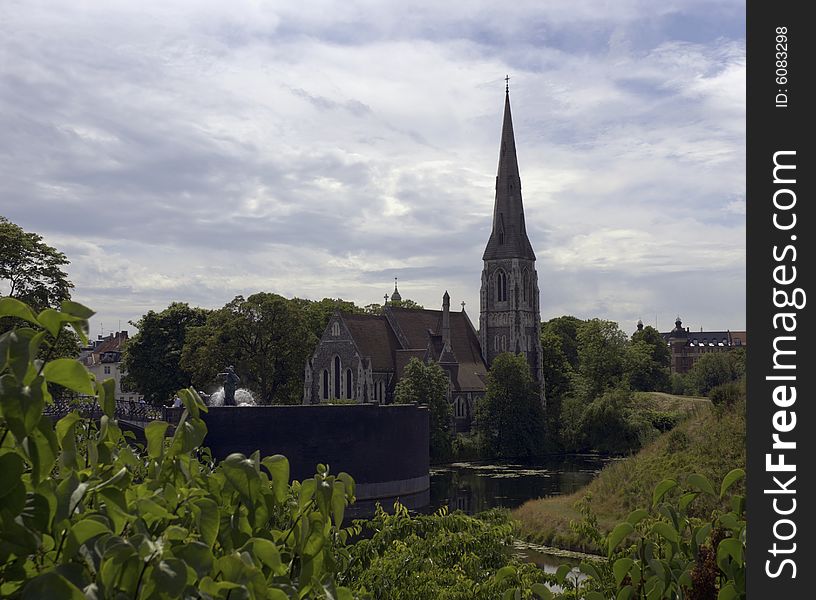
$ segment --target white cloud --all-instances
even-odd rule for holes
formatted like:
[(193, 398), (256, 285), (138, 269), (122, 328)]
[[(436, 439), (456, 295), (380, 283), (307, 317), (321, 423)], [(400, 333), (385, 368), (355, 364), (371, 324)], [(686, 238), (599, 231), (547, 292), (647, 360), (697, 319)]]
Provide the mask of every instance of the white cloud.
[[(530, 236), (539, 256), (543, 316), (559, 311), (624, 320), (643, 311), (703, 311), (711, 326), (744, 327), (744, 177), (745, 53), (741, 3), (666, 2), (658, 9), (641, 1), (602, 3), (582, 0), (512, 5), (421, 2), (412, 7), (368, 2), (300, 4), (255, 2), (67, 3), (12, 2), (0, 16), (0, 129), (0, 213), (45, 236), (68, 254), (78, 297), (97, 308), (105, 321), (134, 319), (175, 299), (217, 307), (239, 293), (266, 290), (307, 297), (342, 296), (364, 304), (379, 301), (400, 274), (402, 294), (435, 307), (445, 289), (477, 313), (480, 258), (490, 225), (505, 73), (510, 73), (515, 127)], [(704, 305), (674, 284), (723, 291)]]

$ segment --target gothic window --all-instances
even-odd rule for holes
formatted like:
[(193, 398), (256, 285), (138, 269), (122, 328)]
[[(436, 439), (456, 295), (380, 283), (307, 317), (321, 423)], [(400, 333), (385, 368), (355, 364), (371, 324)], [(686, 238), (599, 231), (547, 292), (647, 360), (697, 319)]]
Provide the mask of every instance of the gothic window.
[(325, 401), (329, 398), (329, 373), (327, 369), (323, 369), (322, 385), (322, 396)]
[(496, 335), (494, 339), (494, 348), (497, 353), (499, 350), (499, 346), (500, 342), (499, 335)]
[(352, 373), (351, 369), (346, 369), (346, 398), (350, 399), (353, 397), (352, 390)]
[(340, 334), (340, 323), (335, 321), (332, 325), (331, 334), (334, 337), (338, 337)]
[(524, 269), (522, 277), (522, 298), (525, 302), (528, 300), (529, 290), (529, 273), (527, 269)]
[(339, 356), (335, 356), (334, 361), (334, 398), (340, 398), (341, 384), (341, 362)]
[(502, 302), (507, 300), (507, 276), (503, 270), (499, 270), (496, 275), (497, 287), (497, 301)]
[(504, 244), (504, 229), (503, 216), (500, 212), (499, 218), (498, 241), (499, 244), (502, 245)]
[(504, 335), (502, 335), (501, 340), (501, 347), (502, 351), (506, 351), (506, 336)]

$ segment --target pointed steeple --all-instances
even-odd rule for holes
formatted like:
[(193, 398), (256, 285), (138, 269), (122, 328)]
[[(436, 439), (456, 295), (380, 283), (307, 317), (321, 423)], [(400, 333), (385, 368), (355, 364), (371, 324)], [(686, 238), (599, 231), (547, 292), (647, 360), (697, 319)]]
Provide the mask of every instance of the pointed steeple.
[(483, 256), (484, 260), (504, 258), (522, 258), (535, 260), (535, 256), (526, 232), (522, 199), (521, 187), (509, 98), (509, 86), (506, 86), (506, 93), (497, 177), (492, 231)]

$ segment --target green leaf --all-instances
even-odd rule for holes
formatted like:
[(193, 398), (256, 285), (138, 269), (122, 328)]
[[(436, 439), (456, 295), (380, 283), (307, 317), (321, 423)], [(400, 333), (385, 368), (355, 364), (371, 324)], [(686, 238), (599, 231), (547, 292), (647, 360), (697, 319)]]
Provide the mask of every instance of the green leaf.
[(542, 583), (534, 583), (531, 587), (532, 593), (536, 595), (540, 600), (553, 600), (554, 596), (551, 590)]
[(69, 531), (68, 543), (65, 546), (65, 556), (68, 558), (73, 557), (81, 546), (97, 536), (110, 532), (109, 528), (98, 520), (87, 518), (72, 525)]
[(630, 524), (634, 526), (638, 524), (643, 519), (648, 516), (648, 510), (640, 508), (633, 511), (628, 515), (627, 520)]
[(595, 591), (592, 591), (587, 593), (584, 597), (585, 600), (607, 600), (604, 595), (599, 592)]
[(579, 564), (579, 570), (589, 576), (594, 578), (596, 580), (600, 582), (601, 578), (595, 566), (591, 563), (584, 561)]
[(285, 501), (288, 494), (289, 488), (290, 467), (288, 459), (284, 456), (278, 454), (264, 458), (261, 463), (266, 469), (269, 472), (276, 501), (281, 504)]
[(110, 418), (114, 418), (116, 406), (115, 389), (115, 381), (113, 378), (109, 378), (100, 383), (98, 381), (97, 384), (98, 402), (104, 413), (104, 414)]
[(721, 484), (720, 497), (721, 498), (725, 495), (726, 491), (735, 483), (744, 477), (745, 473), (744, 469), (737, 468), (732, 470), (726, 475)]
[(53, 571), (49, 571), (44, 573), (33, 579), (24, 587), (22, 596), (23, 600), (86, 600), (83, 592), (65, 578)]
[(2, 297), (0, 300), (0, 318), (8, 316), (21, 319), (37, 326), (38, 322), (32, 310), (24, 303), (14, 298), (8, 297)]
[(509, 577), (515, 577), (517, 574), (515, 567), (509, 565), (500, 568), (495, 574), (494, 579), (495, 585), (500, 583)]
[(743, 546), (739, 539), (732, 538), (727, 538), (720, 541), (717, 550), (717, 563), (721, 570), (727, 572), (727, 560), (729, 557), (733, 559), (736, 564), (741, 567), (743, 564)]
[(712, 485), (708, 479), (704, 476), (699, 474), (690, 474), (687, 479), (687, 483), (693, 487), (703, 492), (712, 496), (717, 496)]
[(723, 586), (718, 593), (717, 600), (733, 600), (738, 598), (738, 593), (732, 582), (729, 582)]
[(634, 531), (633, 525), (628, 522), (624, 522), (618, 524), (609, 535), (608, 542), (608, 557), (611, 557), (614, 550), (623, 540), (625, 538)]
[(340, 528), (342, 525), (346, 503), (346, 499), (345, 484), (341, 481), (334, 481), (331, 502), (332, 515), (333, 515), (335, 527)]
[(57, 422), (55, 429), (58, 443), (62, 451), (60, 458), (61, 465), (66, 468), (75, 470), (79, 469), (79, 465), (77, 461), (77, 453), (75, 429), (76, 425), (81, 419), (80, 415), (75, 411), (68, 414)]
[(242, 454), (238, 453), (233, 453), (228, 456), (220, 465), (222, 471), (231, 485), (236, 489), (244, 501), (253, 507), (260, 488), (260, 477), (258, 473), (255, 469), (253, 463)]
[(203, 542), (211, 548), (217, 538), (220, 525), (219, 512), (218, 505), (212, 499), (203, 497), (192, 500), (192, 505), (195, 518), (195, 522)]
[(91, 396), (94, 392), (91, 375), (83, 365), (75, 359), (61, 358), (46, 363), (42, 373), (47, 381), (57, 384), (79, 393)]
[(4, 497), (19, 485), (22, 485), (21, 477), (25, 470), (25, 464), (23, 460), (17, 453), (12, 451), (0, 455), (0, 498)]
[(184, 562), (176, 558), (167, 558), (160, 561), (156, 567), (152, 570), (152, 577), (155, 582), (157, 590), (161, 590), (162, 594), (167, 594), (168, 598), (179, 598), (186, 585), (187, 579), (187, 575), (186, 566)]
[(698, 496), (700, 492), (689, 492), (680, 496), (678, 503), (678, 505), (681, 511), (686, 511), (688, 507)]
[(562, 564), (557, 568), (556, 573), (556, 579), (559, 585), (563, 585), (564, 582), (567, 576), (572, 570), (572, 565)]
[(314, 478), (309, 478), (302, 482), (298, 500), (298, 505), (301, 510), (306, 506), (313, 497), (317, 487), (316, 482)]
[(656, 506), (667, 492), (677, 486), (677, 482), (671, 479), (663, 479), (655, 488), (653, 495), (653, 500), (652, 507)]
[(148, 450), (148, 456), (151, 458), (158, 458), (162, 455), (164, 446), (165, 433), (170, 423), (162, 421), (153, 421), (148, 423), (144, 430), (145, 436), (147, 440)]
[(260, 538), (251, 538), (242, 549), (252, 549), (251, 554), (259, 559), (263, 565), (267, 566), (275, 576), (283, 575), (286, 571), (288, 567), (282, 562), (280, 552), (277, 546), (272, 542), (266, 539)]
[(616, 597), (616, 600), (631, 600), (634, 590), (632, 585), (628, 585), (620, 589)]
[(617, 587), (619, 586), (629, 572), (634, 562), (631, 558), (625, 557), (626, 558), (621, 558), (615, 561), (613, 565), (613, 573)]
[(70, 300), (61, 301), (61, 311), (66, 314), (85, 320), (89, 319), (95, 312), (81, 304)]
[(671, 542), (678, 543), (680, 539), (679, 534), (674, 528), (673, 526), (666, 522), (660, 521), (653, 525), (652, 531)]
[(37, 315), (37, 322), (55, 338), (57, 337), (64, 324), (85, 320), (50, 308), (46, 308)]
[(173, 553), (188, 565), (194, 569), (199, 578), (203, 577), (211, 572), (214, 560), (213, 554), (209, 547), (206, 543), (198, 541), (192, 541), (185, 544), (173, 548)]

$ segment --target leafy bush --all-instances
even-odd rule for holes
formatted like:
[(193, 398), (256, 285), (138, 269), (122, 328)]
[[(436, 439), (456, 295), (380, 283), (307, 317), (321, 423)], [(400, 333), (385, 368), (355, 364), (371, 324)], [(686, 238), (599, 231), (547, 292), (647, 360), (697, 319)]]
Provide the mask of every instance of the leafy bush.
[(740, 382), (730, 382), (716, 386), (709, 393), (709, 397), (713, 405), (719, 405), (732, 406), (740, 399), (745, 396), (745, 384), (744, 380)]
[(491, 600), (504, 597), (514, 598), (516, 588), (520, 597), (530, 598), (533, 589), (541, 590), (548, 577), (533, 565), (521, 563), (510, 554), (515, 531), (506, 511), (495, 510), (473, 517), (457, 512), (450, 515), (444, 507), (432, 515), (411, 517), (406, 508), (396, 503), (393, 516), (379, 508), (372, 520), (354, 522), (368, 538), (359, 541), (351, 547), (349, 568), (342, 576), (342, 582), (361, 594), (379, 600)]
[[(663, 480), (654, 488), (651, 509), (637, 509), (631, 512), (626, 520), (618, 524), (605, 536), (601, 535), (587, 502), (584, 522), (574, 524), (585, 536), (597, 539), (608, 555), (605, 561), (581, 563), (579, 570), (586, 578), (580, 578), (569, 565), (563, 565), (556, 571), (556, 579), (566, 590), (555, 598), (582, 598), (586, 600), (683, 599), (745, 599), (745, 542), (746, 538), (745, 499), (741, 494), (728, 492), (744, 475), (743, 469), (734, 469), (725, 476), (718, 491), (703, 475), (692, 474), (686, 478), (686, 490), (679, 494), (679, 483), (672, 479)], [(691, 516), (691, 506), (700, 497), (705, 497), (729, 508), (714, 510), (706, 520)]]
[[(41, 361), (34, 358), (46, 340), (45, 330), (58, 340), (63, 327), (70, 325), (84, 338), (91, 311), (80, 305), (64, 301), (61, 312), (48, 308), (35, 316), (27, 306), (11, 298), (1, 298), (0, 316), (22, 319), (35, 327), (16, 328), (0, 337), (0, 597), (71, 599), (92, 598), (263, 598), (282, 600), (290, 598), (354, 598), (350, 590), (337, 586), (337, 572), (346, 567), (348, 554), (344, 547), (349, 531), (341, 529), (346, 505), (354, 499), (354, 481), (343, 472), (336, 477), (320, 464), (314, 477), (289, 485), (289, 463), (284, 457), (234, 454), (215, 466), (201, 446), (207, 427), (199, 415), (207, 408), (193, 389), (179, 391), (185, 410), (171, 437), (169, 423), (155, 421), (145, 428), (146, 448), (130, 446), (114, 418), (113, 380), (98, 382), (73, 358)], [(54, 425), (44, 411), (51, 402), (47, 384), (54, 383), (95, 398), (104, 413), (98, 423), (71, 412)]]

